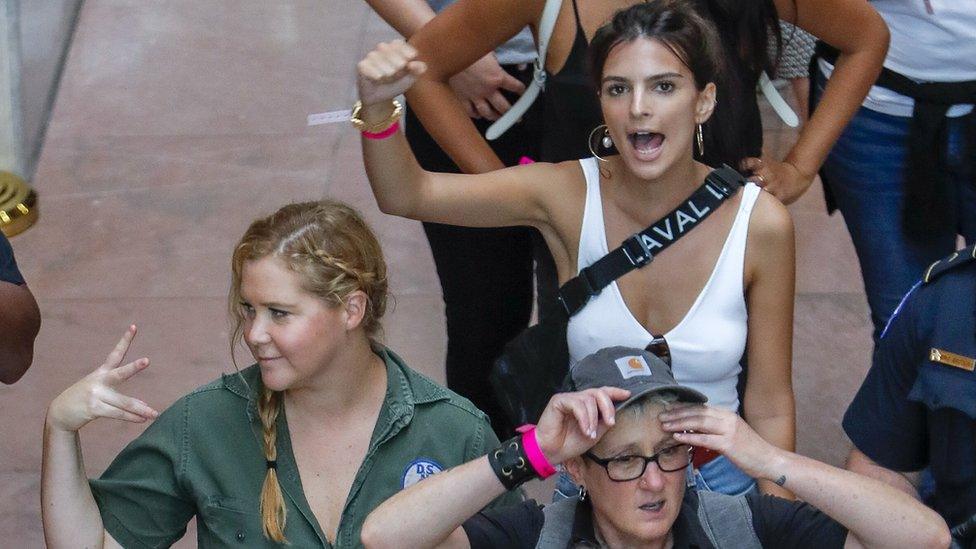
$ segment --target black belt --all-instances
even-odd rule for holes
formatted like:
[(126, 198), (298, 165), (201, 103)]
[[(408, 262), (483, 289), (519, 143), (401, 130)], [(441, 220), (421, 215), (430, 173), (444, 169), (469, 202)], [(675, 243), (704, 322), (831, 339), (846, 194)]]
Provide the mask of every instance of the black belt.
[[(910, 126), (905, 179), (906, 201), (902, 216), (910, 235), (936, 234), (958, 229), (957, 188), (949, 183), (946, 167), (948, 128), (946, 117), (949, 107), (956, 104), (976, 104), (976, 81), (920, 83), (887, 68), (883, 68), (875, 84), (915, 100)], [(966, 158), (976, 161), (976, 108), (974, 110), (966, 142)], [(839, 51), (822, 42), (817, 42), (816, 56), (836, 65)]]

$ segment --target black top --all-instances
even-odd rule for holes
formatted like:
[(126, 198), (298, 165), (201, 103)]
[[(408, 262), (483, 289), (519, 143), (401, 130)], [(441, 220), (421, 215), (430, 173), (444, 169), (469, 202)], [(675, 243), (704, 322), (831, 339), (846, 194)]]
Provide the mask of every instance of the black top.
[(1, 231), (0, 234), (0, 282), (7, 282), (22, 286), (25, 282), (16, 264), (12, 248), (9, 242)]
[(572, 1), (576, 24), (576, 33), (568, 58), (559, 72), (547, 76), (545, 90), (542, 94), (542, 134), (540, 160), (547, 162), (559, 162), (591, 157), (587, 139), (594, 128), (603, 123), (598, 97), (589, 77), (587, 54), (588, 44), (581, 25), (575, 0)]
[[(753, 516), (753, 527), (763, 547), (778, 547), (823, 549), (844, 546), (847, 534), (846, 528), (809, 504), (786, 500), (772, 496), (751, 493), (745, 496)], [(463, 523), (463, 527), (473, 549), (502, 547), (511, 548), (535, 548), (545, 520), (542, 507), (532, 500), (517, 505), (483, 512)], [(688, 489), (685, 494), (679, 514), (672, 529), (674, 547), (708, 549), (713, 547), (699, 522), (697, 513), (698, 497), (695, 489)], [(592, 509), (587, 501), (578, 505), (574, 521), (572, 538), (575, 545), (598, 546), (592, 521)]]
[[(736, 168), (742, 158), (761, 155), (763, 138), (761, 117), (755, 89), (758, 82), (760, 71), (743, 67), (735, 53), (739, 41), (734, 31), (737, 27), (726, 16), (711, 12), (706, 1), (696, 2), (700, 14), (715, 23), (719, 31), (723, 61), (728, 69), (726, 79), (717, 83), (718, 89), (716, 110), (704, 127), (704, 164), (717, 167), (725, 163)], [(592, 157), (587, 140), (594, 128), (603, 123), (597, 92), (593, 87), (588, 68), (588, 44), (580, 22), (576, 0), (572, 0), (576, 21), (576, 34), (569, 56), (560, 71), (547, 76), (546, 87), (541, 99), (543, 103), (543, 131), (540, 159), (547, 162), (557, 162)], [(733, 128), (730, 134), (736, 138), (720, 144), (710, 127)]]
[(976, 258), (976, 247), (961, 250), (954, 261), (937, 263), (926, 275), (928, 283), (920, 282), (909, 292), (893, 315), (879, 342), (871, 369), (844, 417), (843, 428), (859, 450), (881, 466), (898, 471), (917, 471), (929, 466), (935, 481), (935, 491), (926, 502), (939, 512), (952, 527), (976, 513), (976, 373), (972, 370), (976, 356)]

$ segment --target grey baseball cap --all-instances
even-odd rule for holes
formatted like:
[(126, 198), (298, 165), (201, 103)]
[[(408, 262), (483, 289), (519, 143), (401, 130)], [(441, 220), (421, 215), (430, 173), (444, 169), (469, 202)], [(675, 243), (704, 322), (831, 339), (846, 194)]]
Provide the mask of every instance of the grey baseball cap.
[(606, 386), (619, 387), (630, 391), (631, 395), (627, 400), (614, 404), (618, 411), (636, 400), (648, 394), (675, 393), (681, 402), (702, 403), (707, 402), (707, 397), (699, 391), (681, 385), (676, 382), (669, 366), (658, 357), (643, 349), (616, 346), (603, 349), (585, 357), (570, 368), (571, 390), (581, 390)]

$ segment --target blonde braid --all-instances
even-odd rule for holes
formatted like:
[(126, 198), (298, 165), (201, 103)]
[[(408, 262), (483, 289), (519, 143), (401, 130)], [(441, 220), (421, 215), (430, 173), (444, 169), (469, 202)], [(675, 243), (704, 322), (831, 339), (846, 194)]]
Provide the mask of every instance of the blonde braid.
[[(266, 537), (278, 543), (287, 543), (284, 533), (286, 521), (286, 510), (277, 476), (276, 468), (268, 466), (261, 493), (260, 506), (263, 529)], [(281, 393), (264, 388), (259, 403), (258, 410), (262, 425), (264, 453), (267, 461), (276, 462), (277, 453), (276, 446), (276, 422), (281, 406)]]
[(317, 258), (325, 264), (333, 267), (339, 270), (345, 276), (355, 280), (362, 288), (367, 282), (372, 282), (375, 277), (374, 273), (368, 273), (351, 266), (346, 262), (320, 249), (316, 249), (313, 253)]

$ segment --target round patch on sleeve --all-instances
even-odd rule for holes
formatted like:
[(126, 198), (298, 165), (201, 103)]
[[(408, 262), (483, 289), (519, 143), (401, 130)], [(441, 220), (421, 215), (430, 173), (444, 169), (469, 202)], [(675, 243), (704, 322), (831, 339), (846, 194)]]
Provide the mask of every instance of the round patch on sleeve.
[(410, 463), (404, 471), (402, 479), (402, 488), (407, 488), (426, 478), (442, 471), (443, 467), (435, 461), (427, 458), (418, 458)]

